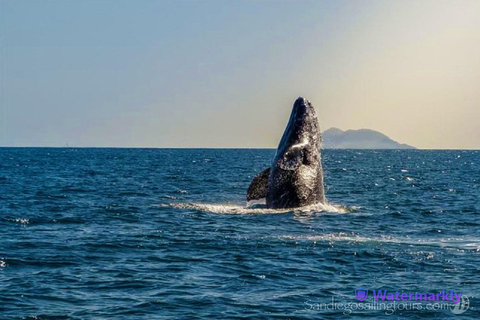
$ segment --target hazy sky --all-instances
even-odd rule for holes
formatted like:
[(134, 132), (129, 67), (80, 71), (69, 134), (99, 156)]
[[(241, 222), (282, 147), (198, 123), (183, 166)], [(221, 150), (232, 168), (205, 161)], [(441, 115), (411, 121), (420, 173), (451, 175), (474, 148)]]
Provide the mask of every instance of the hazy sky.
[(109, 146), (196, 147), (276, 147), (287, 121), (294, 100), (301, 95), (313, 102), (322, 128), (337, 127), (344, 129), (369, 128), (383, 132), (395, 140), (422, 148), (480, 148), (480, 0), (432, 1), (171, 1), (64, 1), (42, 1), (0, 0), (0, 146)]

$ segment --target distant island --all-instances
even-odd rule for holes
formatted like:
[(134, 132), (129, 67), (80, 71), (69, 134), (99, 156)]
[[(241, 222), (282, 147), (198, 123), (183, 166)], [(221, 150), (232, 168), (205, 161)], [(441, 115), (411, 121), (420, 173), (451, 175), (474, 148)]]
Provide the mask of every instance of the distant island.
[(331, 128), (323, 132), (323, 148), (328, 149), (417, 149), (414, 147), (406, 144), (402, 144), (377, 131), (368, 129), (350, 130), (343, 131), (343, 130), (336, 128)]

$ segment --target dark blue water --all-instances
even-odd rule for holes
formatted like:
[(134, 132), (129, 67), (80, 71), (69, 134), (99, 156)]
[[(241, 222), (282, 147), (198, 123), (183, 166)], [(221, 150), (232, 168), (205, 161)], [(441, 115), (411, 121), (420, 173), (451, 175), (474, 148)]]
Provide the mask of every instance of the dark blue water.
[[(378, 151), (328, 150), (324, 152), (326, 195), (332, 205), (288, 211), (267, 210), (259, 206), (245, 207), (245, 193), (252, 177), (269, 165), (275, 150), (67, 149), (23, 149), (1, 148), (0, 154), (0, 319), (345, 319), (400, 318), (479, 319), (480, 272), (480, 151)], [(393, 307), (393, 311), (362, 308), (368, 303), (373, 304), (372, 292), (364, 303), (355, 300), (356, 288), (407, 292), (433, 292), (453, 290), (468, 298), (468, 309), (464, 306), (456, 313), (441, 305), (435, 310), (408, 309), (408, 304)], [(333, 300), (338, 306), (324, 307)]]

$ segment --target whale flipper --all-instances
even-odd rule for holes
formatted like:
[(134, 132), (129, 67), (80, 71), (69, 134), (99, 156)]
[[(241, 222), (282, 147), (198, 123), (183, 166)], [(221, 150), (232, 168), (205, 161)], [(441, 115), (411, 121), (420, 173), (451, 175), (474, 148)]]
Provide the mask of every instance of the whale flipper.
[(267, 194), (268, 187), (268, 183), (270, 172), (270, 168), (268, 168), (263, 171), (254, 177), (248, 189), (247, 194), (247, 201), (254, 200), (263, 199), (261, 198), (266, 198)]

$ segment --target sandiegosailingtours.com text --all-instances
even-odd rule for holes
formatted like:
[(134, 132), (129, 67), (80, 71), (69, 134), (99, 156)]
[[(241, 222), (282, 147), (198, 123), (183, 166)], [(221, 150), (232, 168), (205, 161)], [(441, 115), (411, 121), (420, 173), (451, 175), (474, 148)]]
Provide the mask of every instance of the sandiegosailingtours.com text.
[[(324, 312), (341, 311), (345, 315), (368, 311), (381, 311), (388, 315), (392, 315), (399, 311), (450, 311), (452, 315), (459, 315), (465, 313), (470, 307), (470, 302), (468, 297), (460, 292), (452, 290), (443, 290), (435, 292), (406, 292), (396, 291), (392, 292), (385, 290), (370, 290), (361, 288), (355, 290), (355, 298), (359, 302), (342, 302), (337, 300), (333, 295), (330, 302), (323, 302), (321, 303), (310, 300), (304, 301), (305, 309), (309, 311)], [(370, 296), (370, 299), (366, 299)]]

